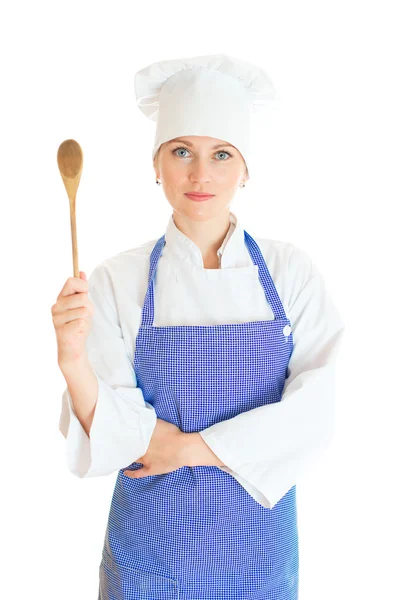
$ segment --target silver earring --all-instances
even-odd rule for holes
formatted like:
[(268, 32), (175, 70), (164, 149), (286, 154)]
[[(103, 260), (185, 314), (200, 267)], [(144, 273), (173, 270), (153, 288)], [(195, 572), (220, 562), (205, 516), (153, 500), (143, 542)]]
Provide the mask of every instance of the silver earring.
[(160, 182), (157, 178), (156, 181), (157, 185), (160, 185), (161, 184), (161, 180)]
[(245, 183), (243, 182), (241, 182), (240, 185), (240, 187), (244, 188), (245, 187)]

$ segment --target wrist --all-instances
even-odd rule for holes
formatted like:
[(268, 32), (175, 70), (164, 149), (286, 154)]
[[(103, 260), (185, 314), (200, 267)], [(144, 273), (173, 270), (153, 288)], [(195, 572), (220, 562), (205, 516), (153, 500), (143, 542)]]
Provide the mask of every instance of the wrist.
[(63, 374), (65, 373), (69, 373), (73, 371), (78, 371), (79, 368), (87, 367), (90, 365), (88, 355), (85, 353), (74, 359), (66, 360), (58, 360), (58, 365)]
[(220, 459), (211, 449), (201, 436), (199, 432), (195, 432), (191, 433), (184, 433), (182, 456), (182, 461), (185, 466), (193, 467), (198, 466), (227, 466)]
[(199, 433), (188, 433), (182, 432), (181, 459), (182, 465), (192, 467), (197, 465), (196, 458), (197, 460), (198, 438)]

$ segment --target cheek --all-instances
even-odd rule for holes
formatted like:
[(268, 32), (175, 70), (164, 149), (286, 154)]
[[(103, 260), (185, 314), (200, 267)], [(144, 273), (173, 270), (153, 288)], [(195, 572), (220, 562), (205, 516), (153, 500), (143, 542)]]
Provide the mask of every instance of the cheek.
[(215, 174), (213, 178), (215, 183), (223, 189), (229, 190), (229, 189), (237, 187), (236, 186), (239, 178), (237, 170), (227, 169), (219, 169)]
[(177, 188), (181, 186), (182, 182), (186, 179), (186, 175), (181, 168), (171, 168), (167, 169), (163, 169), (164, 183), (170, 188)]
[(171, 160), (166, 162), (168, 163), (162, 166), (164, 172), (170, 180), (174, 179), (179, 180), (187, 171), (187, 165), (183, 165), (183, 161), (176, 161)]

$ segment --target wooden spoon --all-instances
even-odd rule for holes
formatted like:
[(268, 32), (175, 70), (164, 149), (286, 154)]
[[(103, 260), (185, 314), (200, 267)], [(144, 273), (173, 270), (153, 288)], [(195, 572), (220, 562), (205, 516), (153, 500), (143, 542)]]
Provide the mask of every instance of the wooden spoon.
[(83, 154), (80, 145), (74, 139), (69, 139), (62, 142), (58, 148), (57, 157), (58, 167), (66, 190), (69, 198), (70, 208), (71, 233), (72, 247), (73, 271), (75, 277), (79, 277), (77, 236), (76, 225), (76, 197), (83, 166)]

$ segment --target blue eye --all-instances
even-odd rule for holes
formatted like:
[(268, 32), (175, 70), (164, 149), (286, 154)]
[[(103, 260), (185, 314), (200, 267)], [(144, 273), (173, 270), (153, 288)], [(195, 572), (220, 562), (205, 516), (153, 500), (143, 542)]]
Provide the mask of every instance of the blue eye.
[(222, 150), (220, 150), (216, 153), (219, 154), (226, 154), (231, 157), (232, 156), (228, 151)]
[[(182, 150), (188, 152), (190, 151), (187, 148), (183, 147), (178, 147), (171, 151), (174, 155), (177, 151)], [(226, 154), (230, 157), (232, 157), (232, 154), (229, 152), (225, 150), (220, 150), (215, 154)], [(185, 156), (181, 156), (180, 154), (180, 157), (185, 158)], [(227, 160), (229, 159), (225, 159), (223, 160)], [(220, 160), (219, 162), (221, 162)]]
[(179, 150), (188, 151), (186, 148), (178, 147), (180, 148), (177, 148), (172, 152), (173, 154)]

